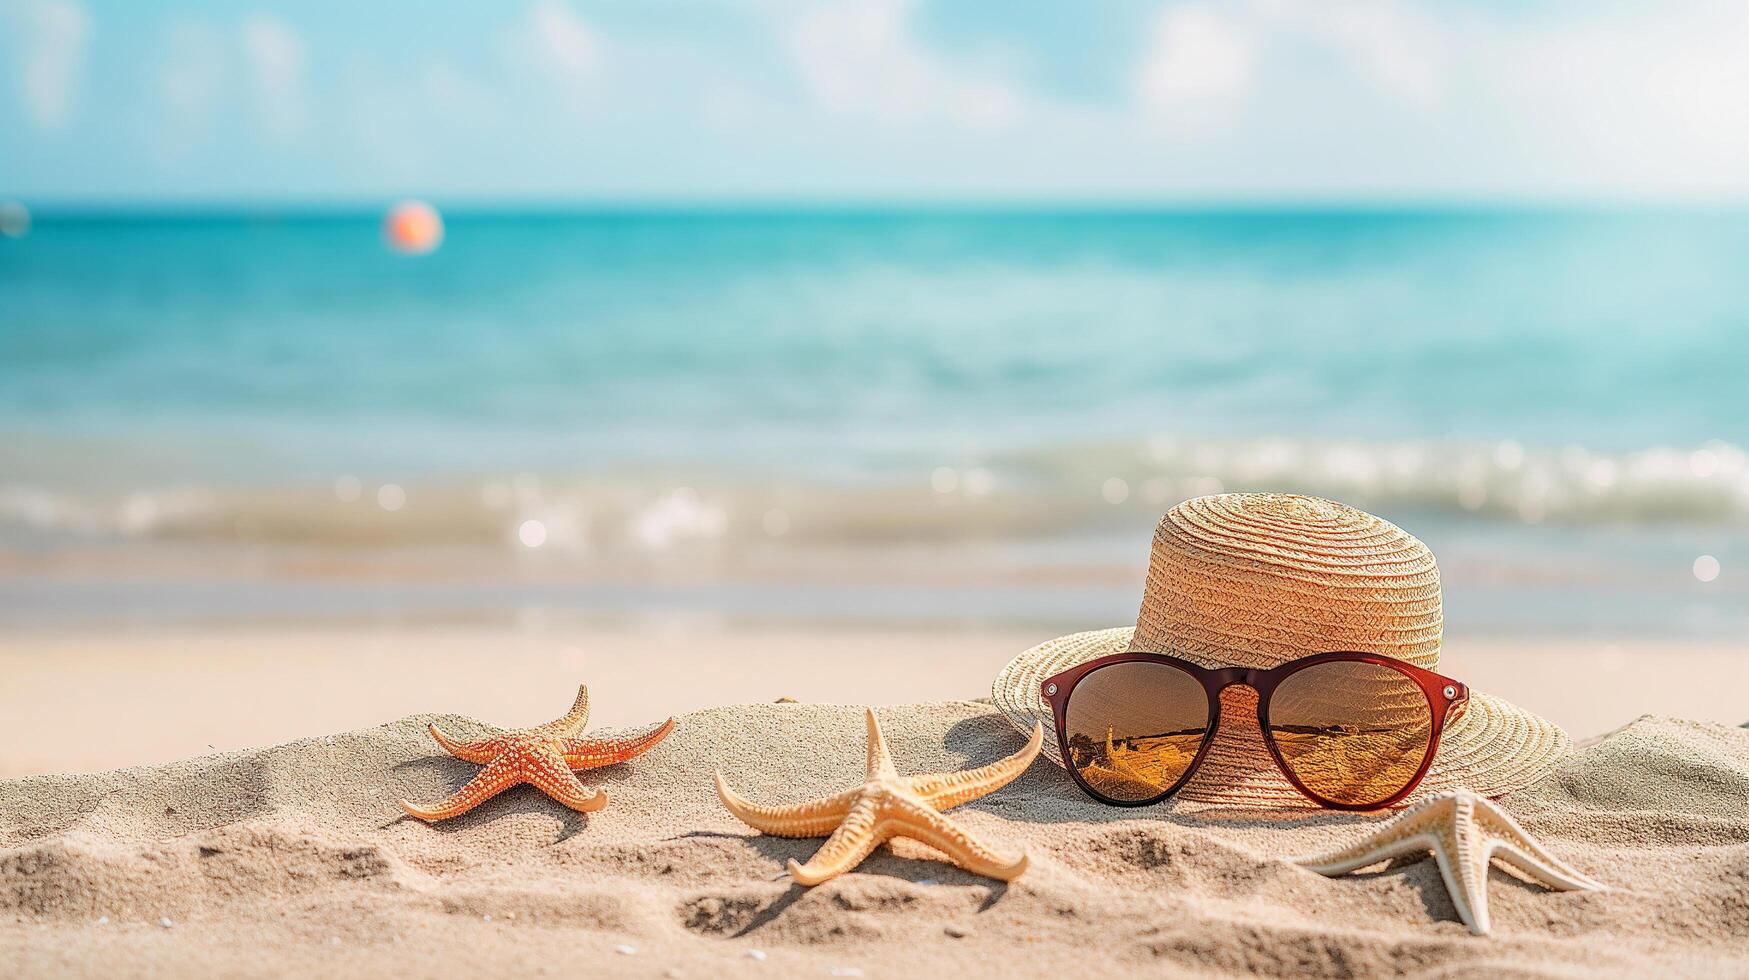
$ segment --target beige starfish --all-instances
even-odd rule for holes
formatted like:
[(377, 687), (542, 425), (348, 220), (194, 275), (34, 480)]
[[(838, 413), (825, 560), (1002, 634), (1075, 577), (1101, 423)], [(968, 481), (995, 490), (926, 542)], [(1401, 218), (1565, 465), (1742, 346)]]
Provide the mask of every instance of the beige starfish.
[(919, 841), (943, 853), (951, 862), (971, 872), (1006, 881), (1015, 879), (1028, 867), (1025, 853), (1006, 857), (977, 841), (939, 812), (993, 792), (1017, 778), (1037, 756), (1043, 741), (1043, 727), (1036, 723), (1027, 745), (1015, 755), (976, 769), (905, 777), (898, 775), (873, 710), (867, 709), (867, 779), (862, 786), (834, 795), (787, 806), (765, 806), (745, 800), (734, 793), (719, 772), (715, 784), (724, 806), (743, 822), (769, 835), (788, 837), (831, 836), (806, 864), (788, 861), (789, 876), (803, 886), (814, 886), (855, 868), (883, 842), (898, 836)]
[(1475, 935), (1487, 935), (1491, 927), (1486, 887), (1490, 863), (1494, 855), (1539, 883), (1555, 890), (1601, 890), (1606, 887), (1582, 874), (1550, 854), (1497, 805), (1468, 790), (1454, 790), (1433, 797), (1380, 826), (1357, 843), (1322, 855), (1292, 859), (1297, 863), (1326, 876), (1338, 876), (1406, 854), (1432, 851), (1447, 889), (1461, 919)]

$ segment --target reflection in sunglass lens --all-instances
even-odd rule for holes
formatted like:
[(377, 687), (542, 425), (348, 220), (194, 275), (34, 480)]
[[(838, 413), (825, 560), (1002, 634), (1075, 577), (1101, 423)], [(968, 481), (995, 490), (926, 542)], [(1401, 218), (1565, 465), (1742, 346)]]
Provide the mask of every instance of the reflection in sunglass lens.
[(1186, 672), (1160, 663), (1122, 662), (1095, 669), (1075, 684), (1065, 711), (1069, 754), (1067, 761), (1088, 785), (1109, 799), (1132, 803), (1157, 796), (1179, 781), (1189, 767), (1209, 731), (1208, 699), (1201, 684)]
[(1333, 661), (1309, 666), (1292, 674), (1277, 686), (1268, 706), (1270, 733), (1285, 765), (1307, 789), (1333, 803), (1356, 806), (1378, 804), (1396, 794), (1412, 782), (1426, 755), (1433, 731), (1433, 714), (1426, 695), (1410, 677), (1394, 669), (1365, 662)]

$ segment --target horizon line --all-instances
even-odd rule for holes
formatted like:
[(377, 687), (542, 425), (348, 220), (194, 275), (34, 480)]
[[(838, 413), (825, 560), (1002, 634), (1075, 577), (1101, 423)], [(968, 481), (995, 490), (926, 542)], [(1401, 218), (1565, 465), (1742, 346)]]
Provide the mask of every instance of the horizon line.
[(219, 217), (377, 217), (394, 204), (410, 200), (429, 202), (443, 214), (457, 216), (764, 214), (800, 216), (966, 214), (1110, 215), (1281, 214), (1634, 214), (1725, 214), (1749, 212), (1749, 200), (1718, 200), (1574, 197), (1269, 197), (1102, 197), (1078, 196), (1009, 198), (893, 197), (566, 197), (388, 194), (326, 197), (243, 198), (221, 197), (77, 198), (0, 196), (0, 203), (22, 203), (35, 220), (108, 218)]

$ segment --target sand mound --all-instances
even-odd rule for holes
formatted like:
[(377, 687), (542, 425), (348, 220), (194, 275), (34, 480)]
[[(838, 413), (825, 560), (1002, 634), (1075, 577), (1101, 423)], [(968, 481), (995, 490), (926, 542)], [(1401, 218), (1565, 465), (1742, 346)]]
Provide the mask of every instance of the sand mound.
[[(590, 775), (614, 794), (609, 809), (584, 817), (523, 788), (437, 827), (401, 817), (395, 797), (434, 801), (468, 780), (475, 768), (441, 755), (423, 730), (433, 719), (462, 734), (486, 730), (470, 719), (416, 716), (373, 729), (150, 768), (0, 782), (0, 975), (452, 975), (457, 965), (501, 972), (689, 976), (962, 971), (969, 974), (1155, 970), (1281, 976), (1472, 971), (1478, 963), (1511, 974), (1744, 974), (1749, 964), (1749, 731), (1649, 717), (1581, 749), (1547, 780), (1504, 803), (1555, 852), (1613, 887), (1606, 893), (1550, 894), (1500, 871), (1493, 878), (1494, 937), (1472, 938), (1458, 921), (1430, 861), (1331, 882), (1283, 860), (1351, 837), (1370, 818), (1313, 811), (1243, 812), (1170, 805), (1136, 812), (1095, 806), (1043, 760), (1013, 786), (959, 811), (974, 833), (1031, 851), (1032, 870), (1010, 886), (961, 873), (908, 841), (880, 851), (857, 873), (807, 891), (782, 876), (787, 858), (805, 859), (819, 843), (760, 837), (733, 821), (716, 803), (709, 774), (720, 768), (746, 796), (776, 802), (841, 788), (859, 775), (864, 747), (859, 708), (786, 704), (724, 708), (687, 715), (676, 733), (641, 760)], [(976, 765), (1012, 751), (1021, 739), (983, 703), (957, 702), (889, 709), (882, 716), (901, 769), (917, 771)]]

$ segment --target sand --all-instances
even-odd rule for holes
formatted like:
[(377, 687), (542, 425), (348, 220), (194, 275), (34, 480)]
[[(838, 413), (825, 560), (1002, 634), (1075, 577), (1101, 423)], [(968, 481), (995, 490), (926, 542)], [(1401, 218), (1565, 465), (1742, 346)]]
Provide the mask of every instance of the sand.
[[(879, 852), (858, 872), (806, 891), (783, 878), (785, 859), (807, 857), (819, 842), (763, 838), (732, 820), (716, 802), (708, 776), (720, 767), (747, 796), (771, 802), (822, 793), (856, 781), (865, 752), (857, 707), (766, 703), (687, 713), (675, 735), (636, 762), (592, 774), (614, 797), (600, 814), (574, 815), (525, 787), (436, 827), (401, 817), (395, 796), (433, 801), (463, 783), (474, 768), (439, 754), (422, 728), (433, 719), (466, 734), (486, 729), (468, 718), (424, 715), (330, 737), (99, 774), (38, 776), (0, 782), (0, 976), (319, 976), (616, 975), (660, 977), (1221, 974), (1340, 976), (1380, 974), (1749, 975), (1749, 729), (1648, 717), (1583, 747), (1544, 782), (1502, 803), (1561, 857), (1612, 887), (1604, 893), (1550, 893), (1496, 871), (1492, 883), (1495, 935), (1468, 935), (1426, 860), (1344, 880), (1325, 880), (1283, 859), (1349, 839), (1373, 818), (1312, 811), (1239, 812), (1170, 805), (1133, 812), (1094, 805), (1043, 759), (1014, 785), (954, 812), (979, 836), (1031, 852), (1032, 869), (1008, 886), (964, 874), (907, 842)], [(991, 761), (1022, 741), (984, 702), (953, 701), (888, 708), (881, 714), (902, 772), (951, 768)]]
[[(591, 684), (596, 724), (631, 726), (651, 718), (729, 703), (770, 702), (784, 695), (806, 702), (887, 705), (983, 696), (998, 669), (1018, 652), (1051, 636), (1088, 626), (1065, 623), (1060, 629), (925, 626), (880, 628), (799, 623), (749, 624), (690, 617), (654, 625), (535, 623), (499, 626), (416, 624), (144, 629), (90, 628), (0, 632), (0, 778), (161, 763), (200, 754), (292, 741), (310, 734), (366, 727), (396, 716), (441, 709), (512, 724), (562, 712), (579, 680)], [(1441, 670), (1549, 718), (1578, 738), (1603, 734), (1647, 712), (1736, 725), (1745, 720), (1749, 662), (1740, 644), (1713, 642), (1594, 641), (1448, 635)]]

